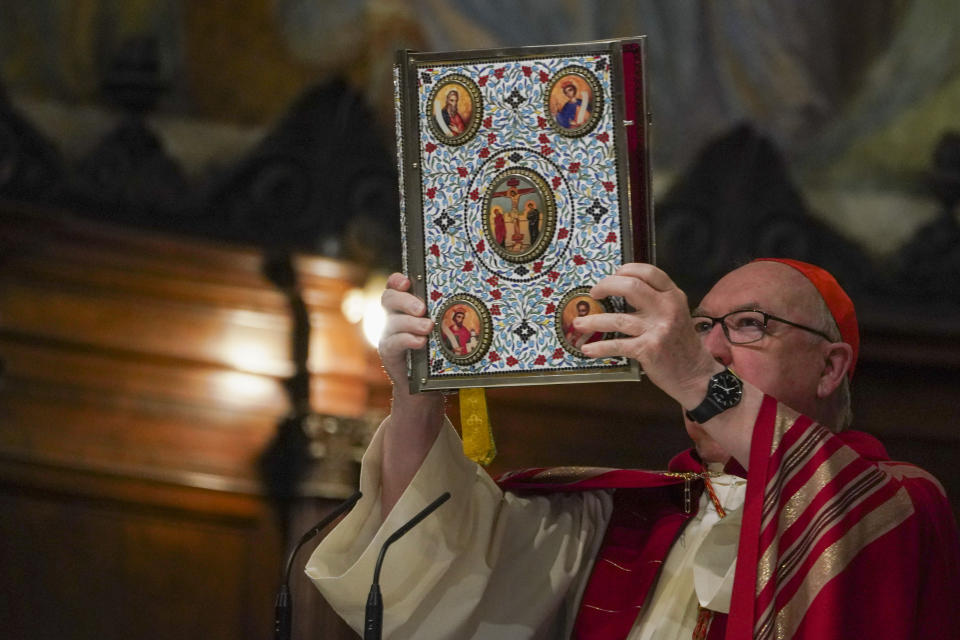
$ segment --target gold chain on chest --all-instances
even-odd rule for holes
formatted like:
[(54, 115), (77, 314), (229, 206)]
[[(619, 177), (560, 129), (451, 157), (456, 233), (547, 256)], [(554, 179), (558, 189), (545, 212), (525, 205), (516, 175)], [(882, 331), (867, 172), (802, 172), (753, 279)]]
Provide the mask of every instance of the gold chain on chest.
[(703, 480), (711, 500), (720, 518), (723, 518), (726, 514), (712, 485), (709, 478), (715, 478), (724, 475), (723, 472), (713, 471), (705, 471), (701, 472), (663, 472), (663, 475), (670, 477), (682, 478), (684, 481), (684, 513), (690, 514), (692, 510), (692, 497), (691, 484), (693, 479), (699, 479)]

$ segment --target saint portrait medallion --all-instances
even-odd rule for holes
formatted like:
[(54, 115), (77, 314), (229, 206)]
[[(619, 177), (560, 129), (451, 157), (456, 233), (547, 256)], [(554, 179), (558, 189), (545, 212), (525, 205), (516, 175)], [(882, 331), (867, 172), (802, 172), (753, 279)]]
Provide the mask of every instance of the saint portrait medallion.
[(468, 294), (458, 294), (453, 296), (442, 305), (436, 315), (435, 335), (445, 358), (454, 363), (462, 365), (469, 365), (481, 359), (489, 350), (492, 339), (492, 318), (486, 306), (477, 298)]
[(511, 262), (518, 263), (531, 261), (543, 254), (552, 241), (556, 224), (556, 206), (553, 193), (545, 179), (532, 170), (521, 168), (511, 168), (495, 176), (486, 192), (483, 203), (483, 215), (484, 233), (490, 246), (501, 257)]
[(552, 78), (545, 93), (546, 99), (546, 111), (551, 116), (549, 120), (554, 130), (565, 137), (579, 137), (585, 135), (594, 129), (602, 116), (604, 104), (600, 85), (595, 75), (584, 67), (570, 66), (560, 70)]
[(466, 143), (476, 135), (483, 117), (483, 100), (478, 87), (471, 79), (459, 74), (453, 74), (437, 79), (435, 87), (428, 97), (427, 105), (428, 111), (427, 118), (430, 129), (441, 143), (454, 146)]
[(557, 336), (565, 350), (581, 358), (587, 358), (580, 349), (583, 345), (605, 339), (614, 335), (609, 333), (580, 331), (572, 324), (575, 318), (593, 314), (614, 312), (613, 307), (605, 300), (596, 300), (589, 295), (590, 287), (585, 286), (574, 289), (566, 293), (557, 308), (555, 315), (555, 329)]

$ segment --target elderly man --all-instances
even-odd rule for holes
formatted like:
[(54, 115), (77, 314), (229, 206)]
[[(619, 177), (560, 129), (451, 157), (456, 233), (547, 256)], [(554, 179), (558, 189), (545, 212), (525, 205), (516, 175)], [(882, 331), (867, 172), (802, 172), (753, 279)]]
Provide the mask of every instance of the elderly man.
[(405, 350), (423, 346), (432, 327), (423, 302), (408, 293), (410, 281), (398, 273), (390, 278), (382, 302), (391, 315), (379, 349), (385, 368), (395, 382), (392, 415), (380, 428), (364, 458), (361, 485), (365, 498), (313, 553), (306, 573), (353, 628), (362, 628), (363, 608), (376, 557), (385, 538), (438, 494), (448, 489), (454, 497), (392, 549), (382, 580), (387, 638), (745, 639), (750, 638), (960, 638), (953, 601), (960, 593), (960, 554), (955, 523), (939, 483), (916, 466), (888, 461), (880, 443), (865, 434), (843, 430), (850, 419), (848, 382), (854, 368), (859, 341), (852, 303), (832, 277), (820, 268), (796, 261), (762, 260), (736, 269), (718, 282), (691, 313), (685, 296), (664, 272), (648, 264), (627, 264), (592, 288), (592, 297), (623, 296), (636, 312), (587, 315), (574, 320), (579, 331), (625, 335), (582, 346), (586, 356), (626, 355), (639, 361), (650, 380), (681, 404), (693, 449), (674, 458), (667, 472), (615, 470), (534, 470), (507, 475), (498, 486), (463, 456), (438, 394), (409, 395), (405, 379)]

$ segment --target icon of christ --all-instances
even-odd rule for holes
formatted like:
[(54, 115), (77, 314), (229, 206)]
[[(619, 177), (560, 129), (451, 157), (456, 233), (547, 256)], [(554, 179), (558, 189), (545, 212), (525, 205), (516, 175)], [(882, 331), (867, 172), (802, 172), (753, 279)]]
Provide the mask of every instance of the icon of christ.
[[(509, 253), (517, 255), (522, 254), (530, 249), (532, 245), (530, 210), (537, 210), (537, 204), (531, 199), (526, 200), (522, 208), (520, 202), (521, 196), (538, 192), (535, 188), (522, 186), (520, 178), (512, 175), (505, 183), (506, 189), (492, 193), (493, 198), (505, 198), (510, 200), (509, 210), (503, 212), (499, 205), (492, 206), (490, 214), (492, 218), (493, 228), (497, 230), (496, 237), (497, 242)], [(499, 230), (499, 215), (501, 211), (506, 233), (501, 242)], [(539, 221), (534, 221), (535, 229)]]

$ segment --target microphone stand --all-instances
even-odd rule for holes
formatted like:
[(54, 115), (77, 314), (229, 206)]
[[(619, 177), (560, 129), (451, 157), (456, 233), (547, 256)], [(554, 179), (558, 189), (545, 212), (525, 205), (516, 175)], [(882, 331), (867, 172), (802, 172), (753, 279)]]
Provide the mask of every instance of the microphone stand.
[(292, 628), (292, 603), (289, 584), (293, 562), (296, 554), (303, 545), (318, 534), (325, 527), (342, 514), (354, 506), (357, 501), (362, 497), (362, 493), (357, 491), (329, 513), (317, 524), (301, 537), (290, 553), (285, 566), (284, 580), (278, 592), (275, 603), (274, 636), (275, 640), (290, 640)]
[(409, 521), (392, 534), (385, 542), (381, 550), (377, 561), (365, 611), (364, 640), (381, 640), (382, 634), (383, 603), (379, 585), (379, 578), (382, 564), (388, 547), (425, 518), (452, 496), (449, 492), (445, 492), (417, 514)]

